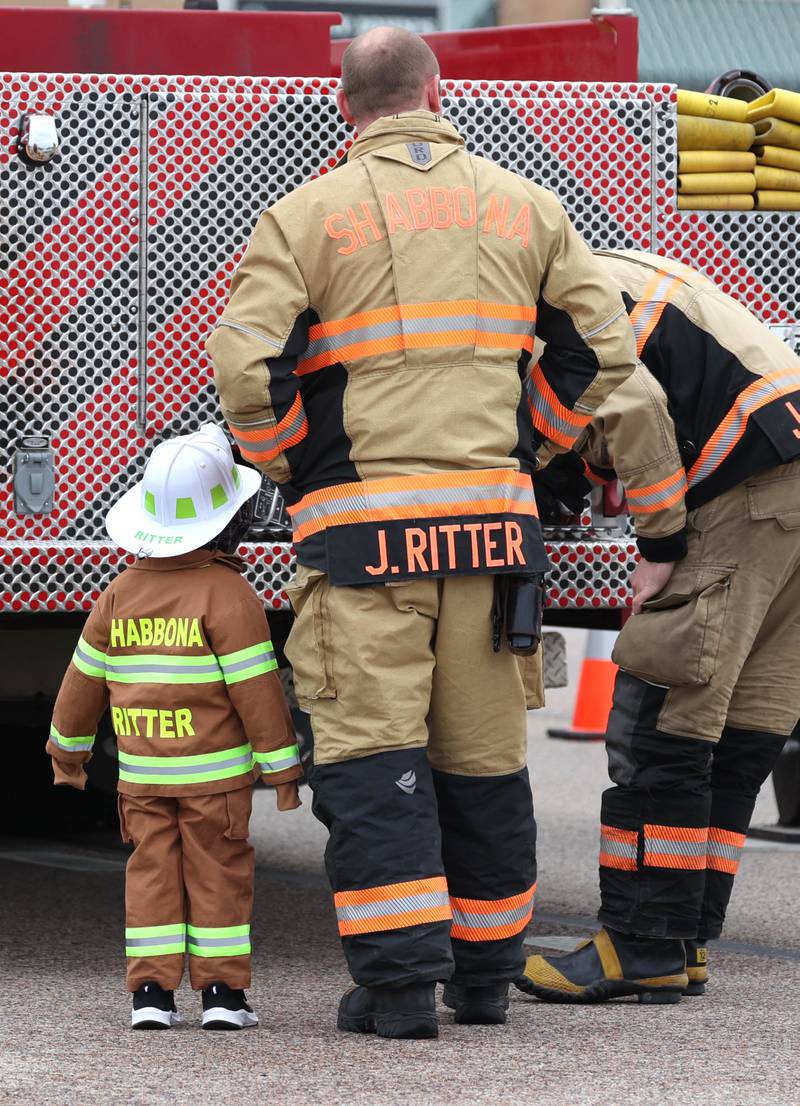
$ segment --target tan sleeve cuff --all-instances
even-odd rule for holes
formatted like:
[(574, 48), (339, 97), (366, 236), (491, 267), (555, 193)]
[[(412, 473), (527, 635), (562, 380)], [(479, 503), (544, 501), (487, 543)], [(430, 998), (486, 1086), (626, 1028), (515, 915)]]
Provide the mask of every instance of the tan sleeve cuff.
[(60, 761), (51, 755), (51, 760), (54, 776), (54, 785), (59, 786), (68, 786), (84, 791), (88, 778), (82, 763)]

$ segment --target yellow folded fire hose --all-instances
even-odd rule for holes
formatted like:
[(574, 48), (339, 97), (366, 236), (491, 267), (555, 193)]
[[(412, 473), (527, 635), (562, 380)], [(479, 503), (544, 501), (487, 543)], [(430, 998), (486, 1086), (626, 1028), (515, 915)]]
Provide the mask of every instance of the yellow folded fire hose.
[(754, 123), (768, 117), (773, 117), (795, 123), (800, 123), (800, 93), (781, 89), (774, 89), (748, 104), (746, 118), (748, 122)]
[(800, 191), (759, 190), (755, 193), (756, 205), (760, 210), (766, 210), (789, 211), (800, 210)]
[(713, 194), (681, 195), (677, 197), (679, 210), (720, 210), (743, 211), (753, 210), (754, 200), (753, 194), (739, 194)]
[(705, 150), (679, 151), (678, 158), (678, 173), (711, 173), (752, 172), (756, 164), (756, 155), (751, 152)]
[[(751, 172), (731, 172), (729, 173), (697, 173), (679, 174), (678, 179), (678, 189), (680, 194), (709, 194), (752, 193), (756, 188), (756, 176)], [(780, 170), (766, 170), (764, 171), (781, 173), (786, 171)]]
[(767, 144), (791, 148), (800, 150), (800, 126), (774, 117), (769, 117), (755, 122), (755, 132), (758, 145)]
[(800, 172), (794, 172), (786, 169), (763, 166), (758, 166), (754, 171), (758, 189), (763, 190), (794, 191), (800, 190)]
[(752, 124), (678, 114), (677, 123), (679, 150), (734, 150), (745, 151), (750, 149), (755, 137), (755, 129)]
[[(800, 150), (768, 145), (754, 147), (753, 152), (756, 156), (760, 165), (771, 166), (800, 172)], [(680, 166), (680, 154), (679, 156), (679, 170)]]
[(747, 121), (748, 105), (745, 101), (738, 100), (734, 98), (715, 96), (699, 92), (677, 89), (677, 113), (696, 117), (713, 118), (743, 123)]

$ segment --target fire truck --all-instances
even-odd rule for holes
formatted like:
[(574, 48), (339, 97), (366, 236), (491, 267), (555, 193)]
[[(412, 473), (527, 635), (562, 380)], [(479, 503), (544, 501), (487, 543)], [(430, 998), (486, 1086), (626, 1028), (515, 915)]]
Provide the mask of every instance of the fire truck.
[[(106, 537), (102, 521), (109, 506), (139, 475), (154, 442), (220, 418), (203, 342), (224, 307), (230, 278), (260, 212), (291, 189), (336, 166), (353, 140), (333, 101), (344, 43), (330, 41), (337, 15), (326, 14), (0, 9), (0, 370), (4, 380), (0, 419), (0, 642), (6, 723), (42, 727), (81, 624), (100, 591), (129, 560)], [(636, 19), (629, 15), (605, 15), (572, 23), (428, 35), (442, 63), (446, 113), (474, 151), (556, 191), (589, 246), (663, 251), (705, 272), (792, 344), (798, 339), (797, 215), (778, 212), (678, 212), (676, 201), (676, 99), (674, 86), (636, 83)], [(548, 624), (616, 628), (629, 603), (627, 578), (637, 555), (618, 487), (599, 490), (583, 514), (546, 531), (550, 560)], [(279, 648), (291, 619), (284, 590), (294, 570), (291, 535), (279, 490), (264, 480), (253, 529), (244, 548), (248, 577), (263, 598)], [(100, 789), (112, 790), (116, 767), (110, 729), (91, 768)], [(547, 635), (548, 683), (564, 682), (562, 639)]]

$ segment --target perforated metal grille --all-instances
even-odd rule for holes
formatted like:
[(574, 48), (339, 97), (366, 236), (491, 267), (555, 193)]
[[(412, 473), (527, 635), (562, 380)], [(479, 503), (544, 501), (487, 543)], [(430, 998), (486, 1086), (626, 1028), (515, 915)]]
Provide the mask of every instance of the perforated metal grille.
[[(0, 280), (0, 355), (8, 399), (0, 413), (0, 438), (12, 442), (24, 433), (51, 434), (57, 459), (56, 510), (48, 517), (19, 517), (13, 514), (8, 455), (0, 495), (0, 607), (24, 610), (87, 609), (127, 558), (107, 546), (102, 522), (109, 505), (138, 475), (152, 442), (220, 417), (202, 343), (225, 304), (229, 280), (260, 212), (290, 189), (336, 165), (351, 140), (333, 101), (334, 83), (311, 79), (0, 75), (0, 234), (7, 243)], [(674, 206), (674, 91), (668, 86), (456, 82), (448, 85), (445, 111), (474, 151), (556, 191), (590, 246), (658, 248), (705, 269), (768, 321), (796, 320), (794, 216), (678, 213)], [(585, 530), (551, 536), (551, 602), (564, 607), (622, 606), (635, 549), (629, 534), (611, 536)], [(51, 165), (33, 169), (20, 162), (14, 147), (22, 115), (46, 109), (57, 117), (63, 147)], [(281, 606), (293, 563), (289, 544), (248, 547), (248, 576), (270, 605)]]

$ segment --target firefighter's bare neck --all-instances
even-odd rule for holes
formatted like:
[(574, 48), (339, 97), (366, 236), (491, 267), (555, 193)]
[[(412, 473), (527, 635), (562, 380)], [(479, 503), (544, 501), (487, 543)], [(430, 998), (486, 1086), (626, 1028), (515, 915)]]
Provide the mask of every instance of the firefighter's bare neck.
[(342, 57), (342, 84), (337, 93), (337, 103), (343, 118), (360, 133), (379, 117), (417, 110), (439, 112), (441, 108), (438, 63), (434, 54), (422, 38), (398, 27), (383, 26), (374, 28), (353, 40)]

